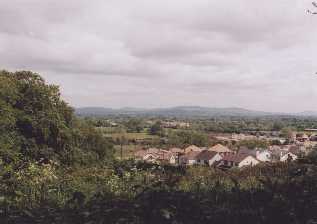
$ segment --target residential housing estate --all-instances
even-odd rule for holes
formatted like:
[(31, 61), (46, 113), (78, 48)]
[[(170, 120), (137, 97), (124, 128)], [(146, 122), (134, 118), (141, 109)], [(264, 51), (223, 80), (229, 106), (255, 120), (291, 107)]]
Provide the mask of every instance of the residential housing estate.
[(135, 154), (135, 159), (153, 163), (162, 163), (185, 166), (200, 165), (224, 168), (232, 168), (236, 167), (239, 168), (247, 166), (254, 166), (261, 163), (280, 162), (285, 162), (298, 159), (304, 148), (299, 145), (276, 145), (261, 149), (259, 148), (251, 149), (245, 148), (241, 148), (238, 150), (231, 150), (226, 146), (221, 144), (217, 144), (211, 147), (200, 147), (193, 145), (188, 146), (182, 149), (180, 148), (171, 148), (167, 150), (165, 149), (151, 148), (138, 150)]

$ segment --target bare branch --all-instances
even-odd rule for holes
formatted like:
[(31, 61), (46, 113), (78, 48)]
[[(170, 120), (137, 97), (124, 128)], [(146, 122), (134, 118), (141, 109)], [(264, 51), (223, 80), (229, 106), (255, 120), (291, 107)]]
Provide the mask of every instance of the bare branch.
[[(315, 14), (313, 15), (317, 14), (317, 11), (312, 11), (308, 9), (306, 12), (310, 14)], [(312, 5), (317, 8), (317, 3), (316, 2), (312, 2)]]
[(317, 12), (313, 12), (309, 10), (307, 10), (307, 13), (316, 15), (317, 13)]

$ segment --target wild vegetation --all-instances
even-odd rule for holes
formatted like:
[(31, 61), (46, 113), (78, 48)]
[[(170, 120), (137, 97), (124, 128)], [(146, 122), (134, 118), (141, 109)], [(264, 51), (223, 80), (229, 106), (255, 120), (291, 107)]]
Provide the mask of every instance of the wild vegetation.
[[(61, 99), (58, 87), (46, 84), (38, 74), (24, 71), (14, 73), (4, 71), (0, 73), (0, 223), (140, 223), (264, 223), (301, 223), (311, 224), (317, 222), (317, 158), (315, 150), (307, 157), (294, 162), (265, 165), (238, 170), (222, 171), (211, 167), (195, 166), (190, 168), (165, 165), (149, 164), (132, 160), (118, 160), (114, 153), (114, 144), (120, 145), (123, 140), (120, 134), (113, 138), (111, 134), (112, 130), (101, 130), (106, 126), (104, 121), (77, 118), (69, 105)], [(194, 142), (203, 146), (208, 140), (202, 129), (197, 128), (190, 130), (185, 129), (175, 130), (165, 133), (155, 123), (148, 125), (139, 119), (129, 122), (123, 118), (116, 129), (126, 133), (142, 134), (144, 138), (156, 136), (174, 138), (175, 144), (189, 144)], [(125, 137), (128, 142), (136, 138)]]

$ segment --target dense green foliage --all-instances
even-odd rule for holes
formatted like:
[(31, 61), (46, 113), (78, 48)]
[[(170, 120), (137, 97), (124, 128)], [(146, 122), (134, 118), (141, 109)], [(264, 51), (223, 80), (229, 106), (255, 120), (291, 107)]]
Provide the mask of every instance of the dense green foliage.
[(167, 142), (171, 145), (179, 147), (183, 147), (187, 145), (194, 145), (203, 147), (207, 147), (209, 144), (209, 140), (208, 135), (200, 132), (194, 131), (173, 131), (168, 134), (169, 141)]
[(154, 165), (125, 161), (110, 167), (99, 167), (83, 168), (76, 170), (63, 171), (63, 175), (50, 166), (42, 166), (31, 164), (16, 174), (16, 179), (19, 185), (11, 185), (21, 193), (14, 196), (7, 193), (7, 197), (3, 205), (2, 220), (15, 223), (174, 223), (314, 223), (317, 219), (316, 213), (317, 205), (317, 166), (307, 162), (300, 164), (278, 164), (262, 167), (224, 172), (206, 167), (193, 167), (189, 169)]
[(245, 147), (249, 149), (261, 148), (263, 149), (268, 147), (269, 145), (269, 143), (268, 142), (264, 140), (259, 140), (256, 139), (252, 140), (243, 140), (239, 141), (236, 145), (239, 147), (237, 148)]
[(158, 121), (156, 122), (150, 127), (149, 132), (150, 134), (155, 135), (162, 135), (163, 130), (161, 126), (161, 122)]
[(60, 99), (60, 95), (58, 87), (53, 85), (46, 85), (44, 81), (39, 75), (25, 71), (13, 73), (2, 71), (0, 74), (0, 103), (1, 107), (0, 114), (0, 154), (3, 160), (8, 163), (19, 160), (35, 161), (44, 160), (52, 160), (68, 165), (78, 162), (82, 162), (84, 158), (90, 157), (96, 160), (102, 160), (106, 158), (111, 158), (113, 152), (111, 146), (95, 129), (84, 122), (77, 120), (73, 113), (73, 109)]

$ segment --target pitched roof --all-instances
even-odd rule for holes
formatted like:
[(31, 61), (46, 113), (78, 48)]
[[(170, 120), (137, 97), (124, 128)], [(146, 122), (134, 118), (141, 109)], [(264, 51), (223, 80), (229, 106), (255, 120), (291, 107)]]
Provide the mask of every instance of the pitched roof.
[[(241, 154), (237, 153), (239, 154), (235, 154), (225, 155), (222, 160), (229, 161), (237, 163), (239, 163), (245, 159), (246, 158), (250, 156), (251, 155), (243, 154), (243, 153)], [(251, 157), (255, 158), (252, 156), (251, 156)]]
[(192, 151), (190, 152), (189, 152), (185, 155), (181, 156), (181, 158), (191, 160), (196, 160), (197, 159), (197, 155), (201, 152), (197, 151)]
[(292, 156), (292, 155), (297, 157), (297, 155), (291, 152), (283, 151), (285, 152), (281, 153), (280, 158), (283, 157), (290, 155)]
[(198, 151), (198, 152), (202, 151), (202, 149), (194, 145), (190, 145), (192, 146), (189, 146), (183, 150), (186, 152), (193, 151)]
[(213, 151), (221, 153), (230, 152), (232, 152), (230, 149), (225, 146), (221, 145), (222, 144), (218, 144), (214, 146), (210, 148), (209, 147), (209, 151)]
[(219, 153), (212, 151), (205, 150), (201, 152), (196, 156), (196, 159), (203, 160), (209, 160), (213, 158), (213, 157)]
[(143, 150), (139, 150), (135, 152), (135, 156), (138, 158), (142, 158), (142, 159), (147, 156), (151, 156), (157, 158), (155, 159), (164, 160), (170, 160), (173, 155), (173, 153), (169, 151), (161, 149), (153, 148), (149, 148), (151, 149)]
[(173, 153), (183, 153), (184, 151), (184, 150), (179, 148), (173, 147), (175, 148), (171, 148), (169, 151)]
[(173, 155), (173, 153), (169, 151), (163, 150), (159, 150), (161, 151), (155, 154), (156, 155), (158, 156), (158, 159), (163, 160), (170, 160)]
[(296, 145), (291, 145), (293, 146), (290, 146), (288, 151), (291, 152), (291, 153), (296, 155), (301, 153), (300, 146)]
[(281, 150), (281, 147), (277, 145), (273, 145), (269, 147), (269, 150), (273, 151), (276, 150)]
[(308, 135), (304, 133), (300, 133), (295, 136), (298, 138), (306, 138), (307, 140), (308, 136)]
[(161, 149), (155, 148), (150, 148), (146, 151), (149, 153), (158, 153), (160, 150)]

